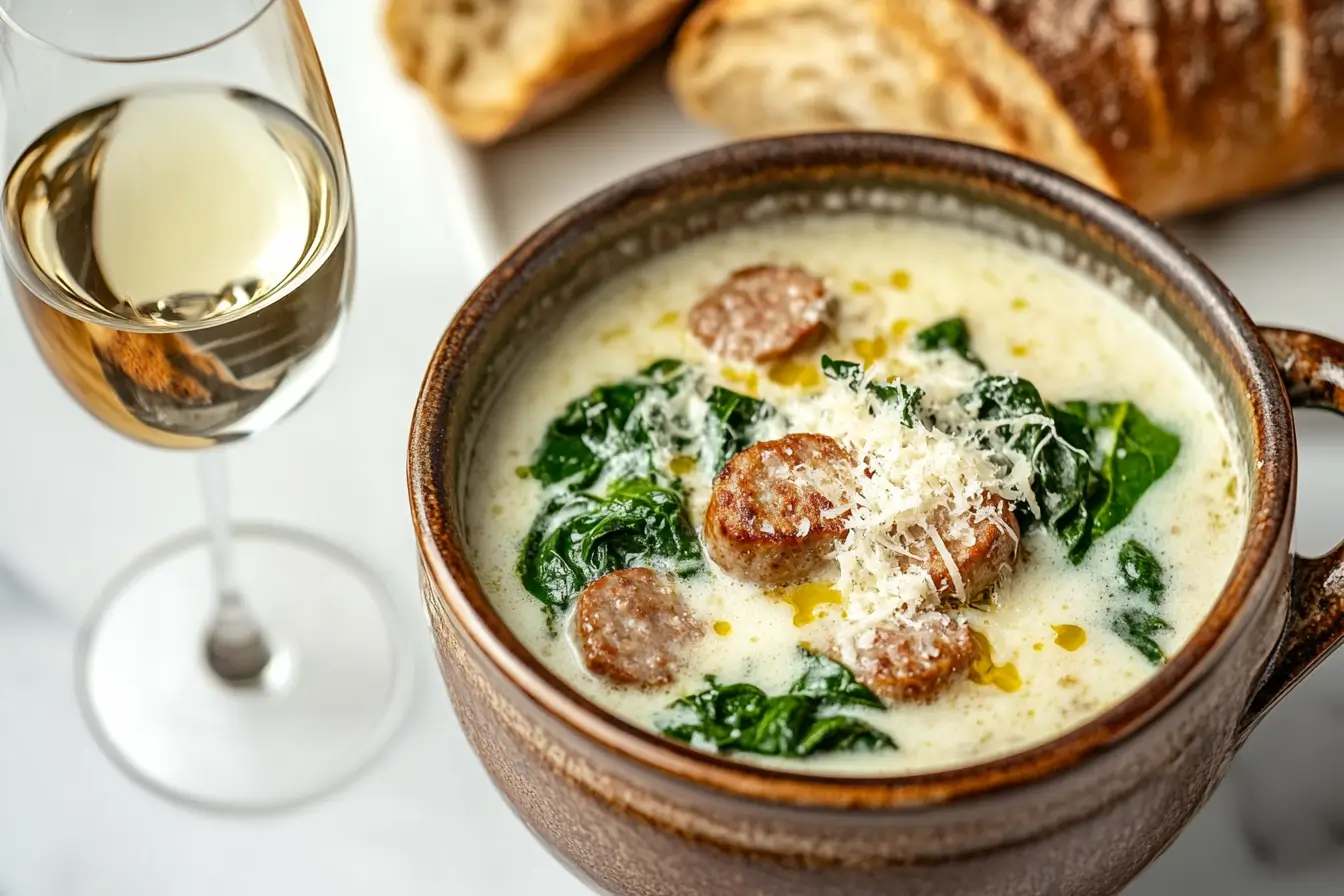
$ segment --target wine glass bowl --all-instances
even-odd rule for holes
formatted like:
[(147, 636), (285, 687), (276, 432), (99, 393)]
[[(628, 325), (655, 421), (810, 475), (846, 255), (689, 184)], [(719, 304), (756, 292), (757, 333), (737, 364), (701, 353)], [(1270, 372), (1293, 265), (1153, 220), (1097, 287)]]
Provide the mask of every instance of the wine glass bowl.
[(353, 239), (345, 168), (315, 129), (273, 102), (245, 91), (192, 87), (147, 92), (82, 111), (39, 136), (14, 164), (4, 187), (4, 231), (11, 285), (41, 353), (68, 391), (98, 418), (127, 435), (165, 447), (193, 447), (239, 437), (277, 420), (314, 388), (335, 357), (326, 349), (348, 306)]
[(331, 368), (350, 307), (356, 251), (349, 175), (335, 109), (298, 0), (0, 0), (6, 177), (0, 207), (0, 238), (10, 285), (39, 353), (69, 394), (97, 419), (124, 436), (155, 447), (197, 450), (209, 527), (146, 552), (104, 595), (87, 621), (78, 649), (80, 698), (96, 737), (118, 764), (154, 790), (194, 805), (242, 811), (288, 805), (323, 794), (363, 766), (386, 741), (407, 703), (409, 673), (396, 615), (378, 580), (348, 554), (313, 537), (270, 527), (231, 527), (220, 446), (266, 430), (304, 402)]
[[(0, 18), (10, 31), (27, 39), (31, 44), (91, 62), (136, 62), (161, 61), (195, 54), (245, 31), (280, 0), (232, 0), (216, 4), (184, 4), (176, 0), (120, 0), (116, 2), (86, 3), (61, 0), (7, 0), (0, 8)], [(190, 7), (190, 15), (183, 15), (183, 6)]]

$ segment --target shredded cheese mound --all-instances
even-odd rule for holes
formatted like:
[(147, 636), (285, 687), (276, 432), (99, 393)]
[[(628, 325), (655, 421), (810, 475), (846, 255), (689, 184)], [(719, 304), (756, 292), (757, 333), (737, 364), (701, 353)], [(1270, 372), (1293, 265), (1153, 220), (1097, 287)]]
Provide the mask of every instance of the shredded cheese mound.
[[(987, 492), (1035, 506), (1030, 487), (1031, 459), (1005, 447), (1004, 435), (1023, 425), (1049, 420), (978, 421), (954, 399), (972, 388), (981, 370), (947, 352), (933, 354), (909, 352), (886, 360), (866, 371), (858, 389), (843, 381), (830, 381), (823, 392), (790, 400), (780, 407), (791, 432), (811, 432), (831, 436), (848, 450), (853, 461), (852, 488), (837, 482), (816, 484), (833, 507), (826, 515), (846, 518), (847, 534), (834, 551), (837, 590), (845, 597), (846, 620), (843, 626), (854, 637), (895, 616), (909, 621), (937, 608), (938, 600), (926, 562), (937, 553), (960, 600), (968, 598), (953, 548), (972, 544), (975, 524), (993, 518), (1005, 532), (1013, 532), (994, 507), (985, 503)], [(924, 389), (926, 418), (904, 426), (898, 409), (872, 396), (866, 386), (875, 379), (886, 382), (893, 367), (906, 375), (901, 380)]]

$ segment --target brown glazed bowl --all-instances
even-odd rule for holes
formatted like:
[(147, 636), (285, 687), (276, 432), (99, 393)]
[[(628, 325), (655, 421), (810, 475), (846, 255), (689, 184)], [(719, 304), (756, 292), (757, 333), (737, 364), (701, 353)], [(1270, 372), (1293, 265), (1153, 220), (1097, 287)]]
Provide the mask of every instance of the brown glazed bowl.
[[(1115, 892), (1164, 850), (1209, 795), (1235, 751), (1265, 712), (1336, 645), (1344, 626), (1344, 546), (1317, 560), (1290, 554), (1297, 462), (1291, 403), (1344, 410), (1344, 345), (1307, 333), (1257, 329), (1223, 285), (1156, 225), (1064, 176), (992, 151), (922, 138), (871, 134), (825, 134), (734, 145), (670, 163), (627, 179), (564, 213), (516, 248), (467, 301), (437, 348), (416, 409), (409, 451), (409, 486), (422, 563), (423, 590), (443, 677), (465, 732), (501, 792), (534, 833), (572, 870), (600, 890), (616, 894), (861, 896), (867, 894), (1037, 896)], [(1064, 261), (1133, 304), (1156, 302), (1160, 331), (1186, 351), (1223, 407), (1240, 444), (1250, 488), (1249, 528), (1231, 576), (1201, 629), (1174, 658), (1138, 691), (1102, 715), (1048, 743), (972, 767), (893, 778), (852, 779), (810, 776), (744, 765), (681, 746), (623, 722), (577, 694), (533, 659), (495, 613), (473, 567), (463, 525), (463, 504), (479, 423), (512, 370), (570, 306), (611, 274), (708, 233), (777, 216), (864, 210), (958, 223), (993, 233)]]

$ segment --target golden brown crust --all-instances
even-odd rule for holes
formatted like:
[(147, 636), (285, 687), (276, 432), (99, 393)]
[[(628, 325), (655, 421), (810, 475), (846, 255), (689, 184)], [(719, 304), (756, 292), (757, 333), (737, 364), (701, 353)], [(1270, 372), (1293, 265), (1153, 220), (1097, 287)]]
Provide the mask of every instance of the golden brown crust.
[(477, 102), (454, 91), (451, 76), (458, 63), (450, 63), (448, 69), (429, 62), (436, 48), (426, 46), (426, 40), (444, 40), (425, 26), (434, 17), (450, 18), (450, 11), (431, 0), (388, 0), (384, 23), (393, 54), (404, 76), (420, 85), (442, 116), (459, 135), (475, 143), (487, 144), (525, 131), (568, 110), (615, 77), (671, 33), (690, 4), (690, 0), (646, 0), (629, 4), (628, 17), (619, 16), (613, 21), (589, 23), (578, 20), (583, 14), (577, 3), (572, 11), (576, 21), (567, 22), (563, 35), (547, 35), (555, 45), (536, 48), (545, 58), (527, 60), (534, 65), (499, 74), (508, 82), (498, 86), (505, 92), (501, 101)]
[(827, 655), (850, 668), (856, 679), (889, 704), (907, 702), (927, 702), (967, 674), (981, 654), (968, 626), (941, 613), (924, 613), (912, 620), (895, 618), (877, 625), (845, 644), (835, 641), (826, 646)]
[(967, 79), (984, 105), (1014, 139), (1022, 155), (1047, 163), (1105, 192), (1115, 194), (1119, 191), (1100, 155), (1077, 129), (1053, 88), (990, 17), (983, 16), (973, 0), (923, 0), (919, 4), (901, 0), (885, 0), (883, 21), (887, 29), (916, 34), (924, 44), (939, 48), (954, 70)]
[(1271, 6), (1252, 0), (1232, 0), (1216, 3), (1157, 3), (1151, 36), (1172, 138), (1167, 154), (1149, 157), (1146, 168), (1126, 176), (1125, 198), (1152, 215), (1194, 209), (1264, 189), (1292, 176), (1278, 148), (1287, 131), (1281, 116), (1284, 105), (1279, 39)]
[(1063, 0), (959, 0), (988, 19), (1048, 83), (1076, 129), (1101, 158), (1118, 195), (1142, 211), (1157, 216), (1192, 211), (1279, 188), (1344, 166), (1344, 145), (1333, 135), (1344, 100), (1344, 42), (1344, 4), (1337, 0), (1098, 0), (1086, 4)]
[(1144, 158), (1163, 149), (1163, 122), (1154, 116), (1154, 104), (1149, 67), (1144, 62), (1146, 51), (1134, 34), (1134, 23), (1122, 14), (1122, 7), (1145, 5), (1117, 0), (1078, 2), (1070, 0), (961, 0), (967, 14), (985, 17), (1017, 52), (1030, 61), (1041, 78), (1050, 88), (1086, 143), (1094, 149), (1123, 191), (1132, 180), (1131, 169)]
[[(963, 84), (969, 92), (945, 94), (946, 136), (1012, 148), (1120, 197), (1147, 214), (1160, 216), (1196, 210), (1282, 187), (1344, 167), (1344, 0), (920, 0), (880, 0), (869, 26), (893, 64), (910, 66), (920, 59), (938, 58), (936, 81), (916, 81), (925, 95), (942, 84)], [(690, 68), (711, 69), (715, 28), (758, 29), (769, 6), (796, 17), (804, 0), (711, 0), (693, 18), (673, 58), (673, 85), (687, 81)], [(693, 114), (734, 131), (771, 131), (771, 115), (781, 119), (779, 130), (797, 129), (799, 116), (789, 104), (777, 103), (750, 120), (746, 102), (722, 103), (714, 110), (696, 108), (713, 100), (702, 90), (678, 89), (678, 98)], [(779, 70), (816, 62), (781, 42)], [(868, 127), (896, 127), (900, 113), (876, 107)], [(858, 7), (833, 0), (815, 0), (808, 7), (813, 15)], [(791, 92), (793, 79), (777, 78), (777, 91)], [(741, 55), (745, 37), (731, 49)], [(759, 40), (782, 40), (769, 32)]]
[(835, 484), (833, 491), (843, 490), (852, 474), (852, 461), (842, 445), (824, 435), (803, 433), (757, 444), (734, 456), (715, 480), (704, 523), (704, 537), (710, 558), (728, 574), (741, 580), (764, 584), (788, 584), (810, 578), (825, 562), (836, 541), (845, 534), (844, 517), (832, 514), (835, 506), (817, 485)]
[(1300, 6), (1303, 110), (1298, 120), (1302, 141), (1309, 148), (1302, 155), (1308, 163), (1318, 156), (1328, 155), (1339, 164), (1343, 164), (1344, 112), (1344, 3), (1339, 0), (1293, 0)]

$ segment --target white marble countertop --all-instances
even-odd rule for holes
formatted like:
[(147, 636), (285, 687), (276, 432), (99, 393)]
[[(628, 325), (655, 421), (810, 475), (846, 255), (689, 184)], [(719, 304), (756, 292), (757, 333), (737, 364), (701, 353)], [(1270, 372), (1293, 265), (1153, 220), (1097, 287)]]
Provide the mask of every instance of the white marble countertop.
[[(661, 93), (655, 64), (574, 116), (478, 159), (446, 140), (416, 96), (392, 74), (376, 26), (376, 0), (318, 0), (307, 5), (347, 135), (360, 221), (357, 303), (336, 371), (310, 403), (273, 431), (232, 451), (237, 515), (300, 526), (357, 550), (392, 586), (415, 645), (419, 676), (410, 720), (388, 752), (347, 790), (300, 810), (269, 817), (217, 817), (166, 804), (122, 777), (94, 746), (74, 701), (72, 650), (76, 624), (103, 584), (143, 549), (200, 521), (200, 511), (190, 459), (133, 445), (95, 424), (64, 395), (38, 359), (11, 302), (0, 305), (0, 471), (0, 894), (12, 896), (309, 894), (580, 894), (588, 892), (535, 843), (499, 799), (462, 738), (436, 674), (417, 601), (414, 551), (404, 491), (404, 449), (412, 403), (437, 336), (496, 251), (479, 215), (494, 210), (499, 233), (511, 239), (605, 180), (666, 157), (708, 145), (713, 136), (680, 122)], [(1337, 894), (1344, 891), (1344, 850), (1330, 839), (1344, 839), (1344, 659), (1335, 659), (1277, 711), (1234, 767), (1233, 776), (1176, 846), (1132, 887), (1131, 894)], [(1335, 184), (1176, 228), (1235, 289), (1258, 319), (1344, 334), (1344, 184)], [(1344, 534), (1344, 421), (1304, 417), (1300, 549), (1320, 552)], [(1238, 804), (1253, 805), (1255, 824), (1284, 860), (1277, 868), (1254, 859), (1241, 832)], [(473, 179), (479, 161), (485, 168), (484, 188)]]

